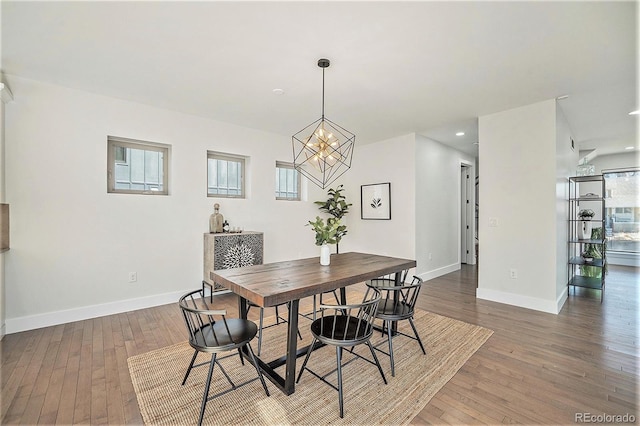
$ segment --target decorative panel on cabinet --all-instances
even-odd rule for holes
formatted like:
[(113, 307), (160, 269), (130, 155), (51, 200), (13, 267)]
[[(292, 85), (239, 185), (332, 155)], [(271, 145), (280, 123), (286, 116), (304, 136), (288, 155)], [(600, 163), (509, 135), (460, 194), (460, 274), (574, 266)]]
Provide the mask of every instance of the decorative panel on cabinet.
[(217, 291), (227, 290), (219, 284), (215, 284), (211, 274), (213, 270), (226, 269), (254, 265), (263, 263), (263, 232), (246, 231), (239, 233), (204, 233), (204, 266), (203, 283)]

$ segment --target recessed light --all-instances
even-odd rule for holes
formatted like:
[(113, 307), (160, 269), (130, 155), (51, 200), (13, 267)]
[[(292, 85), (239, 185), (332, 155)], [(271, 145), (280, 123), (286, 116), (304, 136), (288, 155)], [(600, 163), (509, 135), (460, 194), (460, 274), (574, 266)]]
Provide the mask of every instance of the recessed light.
[(629, 146), (625, 147), (625, 150), (633, 150), (634, 148), (634, 146)]
[(637, 115), (639, 114), (639, 110), (634, 110), (636, 111), (633, 111), (627, 114), (630, 115)]
[(462, 132), (458, 132), (457, 131), (456, 136), (462, 136), (466, 133)]
[(275, 90), (274, 88), (272, 92), (276, 95), (283, 95), (285, 90), (276, 88)]

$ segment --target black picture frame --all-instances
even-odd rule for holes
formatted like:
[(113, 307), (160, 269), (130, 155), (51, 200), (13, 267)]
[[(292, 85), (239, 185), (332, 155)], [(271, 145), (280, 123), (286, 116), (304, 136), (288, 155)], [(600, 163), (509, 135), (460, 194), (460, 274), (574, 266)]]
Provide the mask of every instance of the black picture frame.
[(390, 182), (385, 183), (381, 183), (361, 185), (361, 220), (391, 220), (391, 195)]

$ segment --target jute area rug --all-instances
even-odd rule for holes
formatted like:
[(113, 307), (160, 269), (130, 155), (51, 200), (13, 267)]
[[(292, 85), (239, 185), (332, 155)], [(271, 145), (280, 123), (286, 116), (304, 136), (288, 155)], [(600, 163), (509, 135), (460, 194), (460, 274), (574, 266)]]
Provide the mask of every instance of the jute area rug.
[[(354, 360), (343, 367), (344, 419), (339, 418), (338, 393), (306, 370), (293, 395), (287, 396), (266, 379), (271, 394), (268, 398), (257, 379), (239, 388), (208, 402), (203, 423), (229, 425), (255, 424), (274, 425), (361, 424), (407, 424), (456, 373), (494, 332), (487, 329), (424, 311), (416, 311), (415, 322), (427, 353), (423, 355), (417, 342), (402, 336), (394, 337), (394, 348), (396, 376), (392, 378), (388, 356), (376, 351), (388, 381), (385, 386), (376, 367), (344, 351), (343, 363)], [(146, 424), (192, 424), (197, 423), (208, 366), (194, 368), (184, 386), (181, 382), (193, 352), (189, 344), (185, 342), (129, 358), (129, 369), (143, 419)], [(262, 359), (273, 360), (284, 353), (287, 325), (283, 324), (265, 329), (262, 348)], [(320, 375), (329, 373), (336, 368), (335, 348), (328, 346), (313, 352), (308, 366)], [(249, 362), (242, 366), (237, 355), (220, 361), (236, 385), (258, 376)], [(230, 386), (217, 367), (214, 370), (210, 395), (223, 391)], [(309, 321), (301, 317), (298, 325), (305, 340), (299, 342), (299, 348), (310, 343)], [(386, 339), (376, 332), (371, 342), (383, 349), (387, 347)], [(371, 359), (368, 348), (361, 344), (355, 351)], [(399, 327), (401, 331), (412, 335), (408, 321), (402, 321)], [(196, 362), (202, 362), (211, 358), (205, 354), (200, 354)], [(327, 379), (337, 385), (335, 370)], [(300, 358), (297, 363), (298, 372), (304, 358)], [(251, 346), (257, 351), (257, 340)]]

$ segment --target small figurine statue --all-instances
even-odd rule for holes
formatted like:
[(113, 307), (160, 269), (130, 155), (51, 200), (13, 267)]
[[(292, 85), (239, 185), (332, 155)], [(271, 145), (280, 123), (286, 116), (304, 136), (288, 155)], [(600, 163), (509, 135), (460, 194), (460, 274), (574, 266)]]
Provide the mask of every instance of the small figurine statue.
[(214, 207), (214, 213), (210, 216), (209, 223), (209, 227), (210, 233), (219, 233), (223, 232), (223, 227), (224, 219), (223, 215), (219, 213), (219, 204), (215, 202)]
[(227, 233), (229, 232), (229, 225), (228, 221), (225, 220), (223, 224), (223, 228), (222, 232)]

